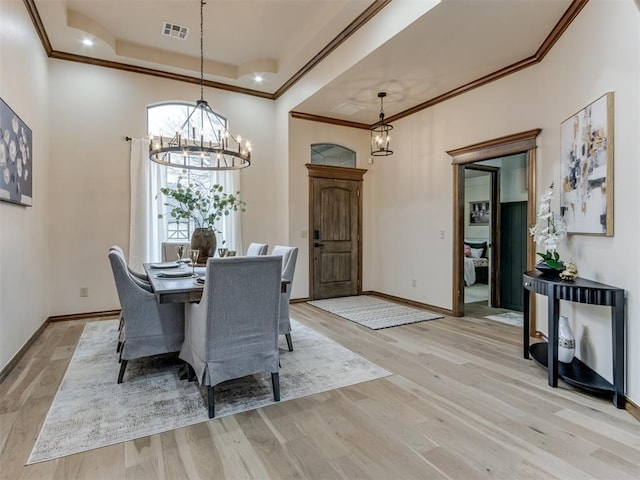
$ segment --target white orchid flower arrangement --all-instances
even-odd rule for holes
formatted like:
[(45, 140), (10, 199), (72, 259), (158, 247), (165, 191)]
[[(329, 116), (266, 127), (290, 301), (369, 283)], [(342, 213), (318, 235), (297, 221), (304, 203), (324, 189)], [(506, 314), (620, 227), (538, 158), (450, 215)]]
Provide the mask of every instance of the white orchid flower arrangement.
[(564, 262), (559, 259), (559, 255), (557, 251), (559, 241), (565, 237), (567, 233), (566, 224), (562, 218), (551, 211), (551, 201), (554, 197), (554, 183), (551, 183), (549, 189), (545, 191), (541, 198), (537, 214), (537, 223), (528, 230), (534, 239), (535, 243), (544, 247), (545, 253), (537, 252), (537, 255), (541, 257), (543, 263), (554, 269), (559, 270), (564, 269)]

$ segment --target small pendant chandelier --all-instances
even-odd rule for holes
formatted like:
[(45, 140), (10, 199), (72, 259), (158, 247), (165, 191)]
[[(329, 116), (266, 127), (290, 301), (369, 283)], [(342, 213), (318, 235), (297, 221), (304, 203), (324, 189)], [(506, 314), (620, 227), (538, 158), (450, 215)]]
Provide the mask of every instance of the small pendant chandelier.
[(387, 94), (384, 92), (379, 92), (378, 95), (381, 105), (379, 117), (379, 121), (371, 126), (371, 156), (388, 156), (393, 154), (393, 152), (390, 148), (390, 136), (389, 132), (393, 129), (393, 126), (385, 122), (384, 118), (383, 103), (383, 99)]
[(158, 135), (150, 135), (149, 146), (149, 159), (159, 164), (183, 169), (206, 170), (236, 170), (248, 167), (251, 162), (251, 146), (249, 142), (243, 142), (240, 136), (234, 136), (227, 130), (226, 119), (215, 113), (203, 97), (204, 76), (203, 67), (204, 60), (203, 49), (203, 8), (205, 1), (200, 1), (200, 99), (196, 101), (196, 105), (174, 135), (165, 137), (162, 132)]

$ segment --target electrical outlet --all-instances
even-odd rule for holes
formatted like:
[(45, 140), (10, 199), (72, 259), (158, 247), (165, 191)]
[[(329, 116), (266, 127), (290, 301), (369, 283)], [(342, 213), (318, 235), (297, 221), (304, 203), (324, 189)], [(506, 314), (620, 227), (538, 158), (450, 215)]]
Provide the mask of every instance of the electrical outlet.
[(445, 230), (440, 230), (440, 239), (445, 239)]
[(416, 287), (417, 286), (417, 282), (414, 278), (412, 281), (412, 287)]
[(88, 297), (88, 287), (81, 287), (80, 290), (80, 297)]
[(301, 238), (308, 238), (308, 231), (306, 230), (302, 230), (301, 233)]

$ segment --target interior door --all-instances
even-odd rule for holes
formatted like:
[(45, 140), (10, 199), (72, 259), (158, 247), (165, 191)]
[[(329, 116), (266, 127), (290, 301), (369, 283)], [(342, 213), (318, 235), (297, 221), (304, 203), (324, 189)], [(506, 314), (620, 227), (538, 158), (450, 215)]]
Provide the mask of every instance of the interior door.
[(511, 202), (501, 204), (500, 265), (500, 303), (499, 307), (512, 310), (523, 311), (523, 303), (522, 274), (527, 268), (526, 260), (527, 233), (527, 201), (523, 202)]
[(313, 261), (313, 299), (319, 299), (355, 295), (359, 294), (359, 190), (360, 182), (352, 180), (320, 178), (313, 178), (313, 227), (312, 231)]

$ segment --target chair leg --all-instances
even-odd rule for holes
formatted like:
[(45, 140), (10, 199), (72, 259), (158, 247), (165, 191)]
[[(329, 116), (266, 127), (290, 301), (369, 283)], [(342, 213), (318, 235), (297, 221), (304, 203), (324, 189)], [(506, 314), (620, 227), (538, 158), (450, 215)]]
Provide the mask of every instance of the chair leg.
[(215, 416), (215, 405), (214, 392), (214, 388), (213, 386), (209, 386), (207, 387), (208, 399), (208, 414), (209, 418), (214, 418)]
[(291, 335), (290, 333), (286, 333), (285, 336), (287, 342), (288, 348), (289, 351), (293, 351), (293, 348)]
[(280, 401), (280, 392), (279, 377), (279, 373), (277, 372), (275, 373), (271, 373), (272, 385), (273, 386), (274, 400), (276, 402)]
[(121, 364), (118, 378), (117, 383), (120, 384), (123, 382), (123, 378), (128, 361), (129, 360), (121, 360)]
[(187, 363), (187, 378), (189, 382), (192, 382), (196, 380), (196, 375), (195, 371), (191, 365)]
[(124, 318), (121, 314), (118, 330), (118, 343), (116, 353), (119, 353), (122, 347), (123, 341), (121, 340), (123, 337), (122, 331), (124, 326)]

